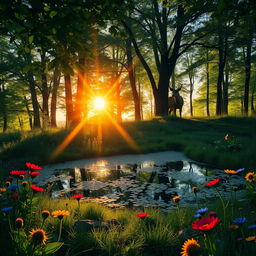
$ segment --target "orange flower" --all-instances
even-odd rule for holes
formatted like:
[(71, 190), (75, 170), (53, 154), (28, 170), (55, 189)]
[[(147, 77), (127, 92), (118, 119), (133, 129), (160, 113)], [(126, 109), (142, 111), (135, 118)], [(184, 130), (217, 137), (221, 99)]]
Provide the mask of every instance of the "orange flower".
[(192, 191), (196, 194), (198, 192), (198, 188), (196, 187), (192, 187)]
[(233, 170), (229, 170), (228, 169), (224, 170), (225, 173), (230, 174), (237, 174), (237, 171)]
[(252, 182), (255, 178), (256, 180), (255, 173), (254, 172), (250, 172), (246, 174), (245, 178), (248, 182)]
[(48, 238), (45, 231), (41, 229), (32, 229), (32, 231), (30, 231), (30, 235), (29, 236), (33, 244), (38, 245), (45, 244), (45, 243)]
[(200, 245), (196, 240), (192, 238), (193, 239), (187, 239), (189, 240), (185, 241), (182, 247), (181, 256), (194, 256), (198, 255), (198, 253), (200, 249)]
[(240, 227), (237, 225), (229, 225), (228, 228), (231, 229), (238, 229)]
[(229, 135), (227, 133), (224, 138), (226, 141), (229, 139)]
[(15, 224), (17, 228), (18, 229), (22, 228), (24, 226), (24, 222), (22, 218), (16, 218), (15, 223)]
[(178, 203), (180, 200), (180, 196), (176, 196), (171, 199), (176, 203)]
[(0, 188), (0, 192), (6, 192), (6, 188)]
[(43, 210), (45, 211), (42, 211), (42, 217), (44, 220), (47, 219), (50, 214), (51, 213), (47, 210)]
[(250, 236), (244, 239), (247, 241), (255, 241), (256, 243), (256, 236)]
[(56, 210), (58, 211), (53, 211), (52, 214), (54, 217), (58, 217), (59, 220), (63, 220), (61, 219), (65, 216), (69, 216), (70, 215), (69, 211), (63, 210)]

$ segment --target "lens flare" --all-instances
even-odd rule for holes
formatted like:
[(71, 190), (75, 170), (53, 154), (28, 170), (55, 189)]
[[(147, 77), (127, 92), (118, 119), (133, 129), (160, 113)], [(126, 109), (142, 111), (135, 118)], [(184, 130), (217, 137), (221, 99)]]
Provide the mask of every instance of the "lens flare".
[(93, 106), (94, 104), (95, 109), (100, 110), (104, 109), (106, 105), (106, 102), (104, 98), (100, 97), (96, 97), (93, 101)]

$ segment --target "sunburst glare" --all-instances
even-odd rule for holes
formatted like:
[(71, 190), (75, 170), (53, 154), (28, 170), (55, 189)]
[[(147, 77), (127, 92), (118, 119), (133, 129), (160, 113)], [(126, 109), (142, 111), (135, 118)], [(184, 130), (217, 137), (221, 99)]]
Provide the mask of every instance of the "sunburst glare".
[(106, 100), (102, 97), (96, 97), (95, 99), (94, 97), (93, 104), (95, 109), (100, 110), (104, 109), (106, 106)]

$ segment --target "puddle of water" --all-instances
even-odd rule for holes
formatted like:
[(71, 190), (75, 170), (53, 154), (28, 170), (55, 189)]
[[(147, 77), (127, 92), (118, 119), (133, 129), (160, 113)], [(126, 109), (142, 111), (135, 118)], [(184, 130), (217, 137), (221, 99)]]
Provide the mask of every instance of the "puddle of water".
[[(168, 211), (172, 208), (177, 206), (172, 202), (172, 197), (178, 195), (181, 197), (180, 206), (196, 205), (194, 194), (192, 192), (192, 187), (196, 186), (201, 187), (210, 180), (220, 176), (228, 180), (228, 177), (224, 175), (222, 170), (217, 170), (204, 165), (189, 161), (170, 161), (159, 164), (155, 159), (154, 161), (146, 160), (139, 163), (122, 164), (120, 160), (117, 164), (113, 165), (113, 161), (101, 160), (96, 160), (81, 168), (68, 168), (54, 169), (46, 182), (40, 179), (40, 175), (37, 181), (39, 185), (44, 185), (48, 184), (53, 199), (64, 196), (70, 196), (76, 193), (83, 193), (86, 200), (94, 201), (113, 208), (132, 207), (150, 207), (154, 206), (159, 207), (164, 211)], [(198, 200), (203, 201), (207, 201), (217, 196), (213, 189), (204, 188), (198, 195)], [(232, 185), (242, 184), (243, 179), (238, 178), (232, 179)], [(224, 196), (229, 196), (229, 185), (224, 185), (225, 189)]]

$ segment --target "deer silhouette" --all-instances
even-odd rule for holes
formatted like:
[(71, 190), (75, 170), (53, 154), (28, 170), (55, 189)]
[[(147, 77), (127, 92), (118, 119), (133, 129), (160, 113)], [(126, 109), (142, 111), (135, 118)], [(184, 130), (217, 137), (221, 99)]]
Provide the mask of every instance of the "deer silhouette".
[(173, 110), (176, 117), (176, 109), (179, 109), (180, 113), (180, 117), (182, 117), (182, 109), (184, 102), (183, 98), (184, 97), (180, 96), (179, 91), (181, 90), (182, 86), (180, 88), (176, 89), (170, 88), (171, 93), (172, 91), (172, 96), (168, 98), (168, 112), (170, 115)]

